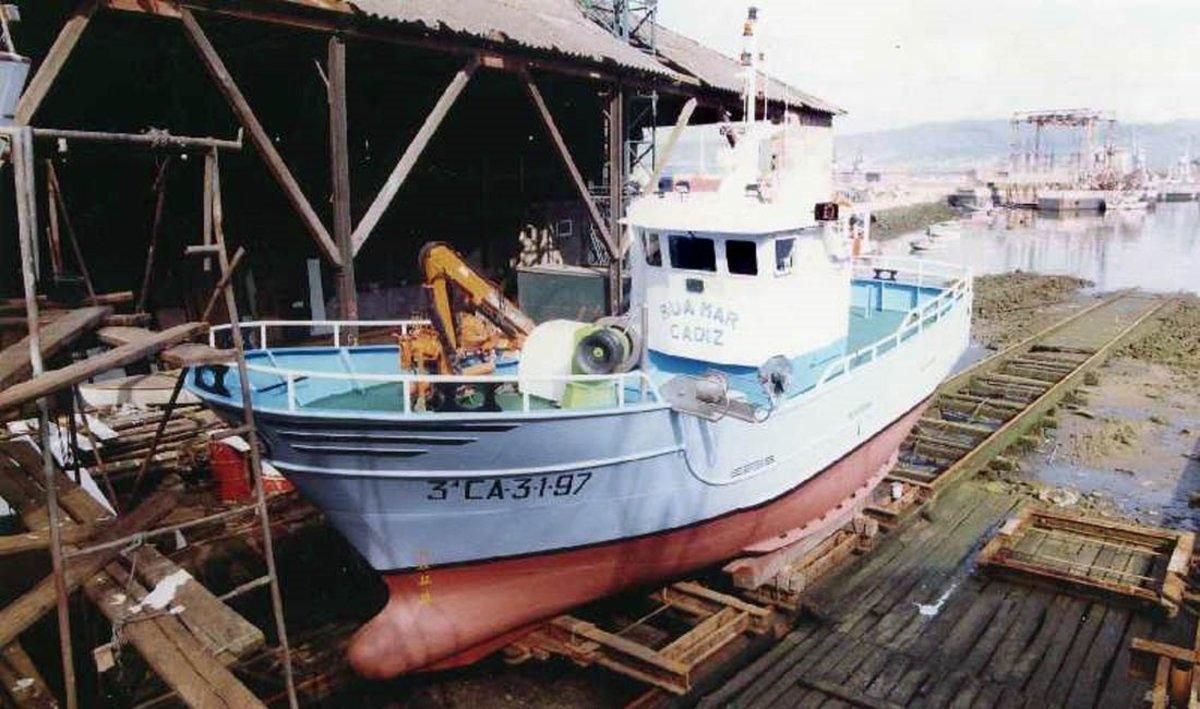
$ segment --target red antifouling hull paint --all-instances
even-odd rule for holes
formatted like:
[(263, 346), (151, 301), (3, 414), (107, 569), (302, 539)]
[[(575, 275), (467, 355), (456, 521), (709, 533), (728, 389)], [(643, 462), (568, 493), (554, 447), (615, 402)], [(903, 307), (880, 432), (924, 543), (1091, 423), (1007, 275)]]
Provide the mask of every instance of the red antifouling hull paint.
[(383, 575), (390, 593), (387, 605), (352, 637), (348, 652), (351, 666), (364, 677), (382, 679), (417, 670), (441, 668), (473, 661), (503, 645), (519, 631), (582, 604), (633, 587), (671, 579), (734, 557), (744, 547), (816, 520), (865, 485), (899, 447), (924, 410), (928, 400), (810, 480), (769, 503), (681, 529), (570, 550), (440, 568), (408, 570)]

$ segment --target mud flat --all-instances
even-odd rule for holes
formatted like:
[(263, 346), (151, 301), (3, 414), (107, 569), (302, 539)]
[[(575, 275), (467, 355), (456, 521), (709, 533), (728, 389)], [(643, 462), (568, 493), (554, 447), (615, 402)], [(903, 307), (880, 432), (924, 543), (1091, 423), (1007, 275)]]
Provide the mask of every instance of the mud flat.
[(871, 234), (874, 239), (881, 241), (889, 240), (905, 234), (921, 230), (932, 224), (953, 219), (960, 214), (943, 201), (938, 201), (883, 209), (873, 213), (874, 221)]
[(1097, 297), (1083, 291), (1092, 285), (1089, 281), (1071, 276), (1045, 275), (1016, 271), (1002, 274), (976, 276), (974, 280), (974, 299), (972, 337), (979, 344), (989, 349), (1001, 349), (1015, 343), (1095, 302)]
[(1057, 415), (1057, 428), (1047, 429), (1043, 442), (1023, 460), (1024, 472), (1007, 477), (1002, 483), (1039, 498), (1043, 503), (1084, 512), (1130, 517), (1142, 523), (1192, 531), (1200, 530), (1200, 497), (1200, 369), (1200, 300), (1189, 295), (1165, 311), (1155, 326), (1108, 361)]

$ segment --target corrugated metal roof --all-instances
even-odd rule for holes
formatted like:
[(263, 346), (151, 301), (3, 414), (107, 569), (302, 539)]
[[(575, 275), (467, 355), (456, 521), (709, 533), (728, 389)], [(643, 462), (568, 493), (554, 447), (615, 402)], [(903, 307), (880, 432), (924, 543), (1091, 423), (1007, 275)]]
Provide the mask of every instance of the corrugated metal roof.
[[(655, 29), (657, 50), (664, 59), (712, 87), (741, 94), (743, 86), (742, 66), (739, 61), (683, 35), (658, 25)], [(791, 105), (797, 105), (828, 113), (843, 113), (842, 109), (774, 78), (766, 77), (768, 82), (767, 95), (776, 100), (781, 98)]]
[(677, 77), (675, 73), (648, 55), (618, 39), (587, 18), (575, 0), (349, 0), (354, 8), (371, 17), (417, 26), (427, 31), (465, 35), (499, 44), (513, 44), (526, 48), (562, 54), (599, 63), (612, 62), (622, 67), (664, 76)]

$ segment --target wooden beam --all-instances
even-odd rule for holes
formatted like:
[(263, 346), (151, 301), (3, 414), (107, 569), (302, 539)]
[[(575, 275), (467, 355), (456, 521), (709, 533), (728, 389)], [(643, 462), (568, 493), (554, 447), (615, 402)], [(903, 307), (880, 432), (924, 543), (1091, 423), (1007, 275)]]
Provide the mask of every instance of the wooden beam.
[(338, 270), (337, 286), (341, 318), (345, 320), (358, 320), (358, 309), (354, 262), (355, 250), (352, 243), (352, 220), (350, 212), (350, 192), (346, 60), (346, 46), (344, 38), (336, 34), (329, 38), (327, 62), (330, 146), (334, 238), (338, 247), (341, 264)]
[[(215, 149), (209, 149), (205, 154), (202, 195), (202, 227), (201, 244), (210, 247), (213, 243), (212, 220), (213, 200), (213, 188), (214, 172), (216, 168), (217, 156)], [(210, 272), (212, 268), (212, 259), (204, 256), (202, 269), (206, 272)], [(203, 316), (200, 320), (207, 320), (207, 316)]]
[[(50, 545), (50, 538), (49, 529), (21, 533), (11, 534), (0, 536), (0, 556), (25, 552), (48, 549)], [(75, 544), (86, 541), (97, 533), (102, 526), (89, 524), (66, 526), (62, 528), (61, 538), (64, 544)]]
[(324, 225), (303, 193), (299, 185), (233, 79), (217, 52), (189, 9), (180, 8), (180, 17), (188, 38), (208, 72), (225, 98), (266, 164), (270, 172), (283, 189), (287, 198), (316, 242), (322, 254), (334, 265), (341, 265), (341, 259), (337, 248)]
[(13, 408), (106, 371), (137, 361), (177, 343), (186, 340), (206, 327), (203, 323), (186, 323), (158, 333), (151, 337), (121, 346), (97, 356), (85, 359), (63, 368), (49, 371), (32, 379), (10, 387), (0, 392), (0, 411)]
[(1197, 664), (1197, 652), (1194, 650), (1143, 638), (1133, 638), (1130, 645), (1133, 650), (1166, 657), (1185, 664)]
[(540, 92), (527, 69), (522, 68), (519, 72), (523, 84), (562, 160), (565, 167), (570, 175), (580, 197), (587, 208), (594, 225), (601, 235), (612, 257), (619, 258), (620, 253), (604, 220), (591, 196), (585, 183)]
[(480, 58), (473, 54), (451, 80), (411, 141), (353, 233), (353, 252), (357, 253), (375, 228), (448, 112), (459, 96), (480, 64)]
[(626, 248), (620, 219), (624, 216), (625, 149), (624, 90), (618, 85), (613, 87), (609, 102), (607, 119), (609, 178), (609, 217), (608, 228), (615, 241), (609, 248), (616, 247), (609, 265), (610, 288), (609, 301), (610, 314), (617, 315), (622, 312), (623, 274), (623, 256)]
[(229, 267), (221, 276), (221, 277), (211, 293), (201, 317), (201, 321), (210, 322), (211, 315), (218, 301), (218, 298), (223, 295), (224, 289), (235, 273), (245, 255), (244, 247), (239, 246), (230, 262)]
[(77, 265), (84, 282), (89, 301), (93, 305), (99, 304), (90, 273), (82, 252), (62, 191), (53, 162), (49, 158), (46, 162), (48, 181), (48, 190), (51, 194), (52, 203), (49, 209), (52, 219), (56, 213), (61, 212), (62, 219), (72, 250)]
[[(95, 306), (73, 310), (49, 323), (39, 325), (39, 349), (43, 358), (51, 358), (84, 334), (96, 328), (113, 309), (106, 306)], [(27, 378), (32, 374), (32, 364), (29, 357), (28, 335), (20, 341), (0, 351), (0, 388), (7, 387)]]
[(19, 644), (14, 642), (0, 649), (0, 682), (17, 708), (22, 709), (57, 709), (59, 705), (43, 677), (31, 658)]
[(155, 259), (161, 228), (166, 192), (166, 183), (171, 162), (171, 156), (167, 156), (159, 166), (153, 186), (155, 197), (155, 203), (151, 225), (150, 236), (143, 278), (135, 311), (145, 313), (155, 265)]
[(19, 125), (28, 125), (81, 37), (96, 9), (98, 4), (95, 0), (87, 0), (79, 5), (64, 25), (19, 100), (14, 112), (15, 122)]
[[(0, 647), (16, 640), (19, 635), (55, 605), (55, 585), (53, 576), (47, 576), (39, 583), (0, 611)], [(97, 535), (97, 541), (106, 541), (120, 538), (145, 529), (171, 511), (179, 500), (173, 493), (162, 492), (153, 496), (135, 510), (113, 522), (110, 526)], [(111, 560), (122, 552), (121, 546), (113, 546), (73, 560), (65, 571), (65, 582), (68, 589), (73, 589), (104, 567)]]

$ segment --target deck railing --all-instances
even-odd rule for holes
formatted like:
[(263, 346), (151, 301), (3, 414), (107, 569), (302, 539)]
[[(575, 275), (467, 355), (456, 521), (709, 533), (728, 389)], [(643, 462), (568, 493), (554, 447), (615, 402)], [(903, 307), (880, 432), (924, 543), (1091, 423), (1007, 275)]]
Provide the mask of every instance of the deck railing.
[(855, 277), (880, 283), (884, 288), (890, 283), (940, 288), (941, 292), (932, 299), (909, 310), (894, 333), (828, 364), (816, 381), (816, 387), (846, 374), (872, 361), (934, 325), (951, 313), (959, 303), (969, 308), (972, 291), (971, 273), (969, 267), (914, 258), (883, 256), (857, 258), (854, 264)]
[[(253, 344), (253, 349), (269, 349), (268, 333), (270, 329), (296, 329), (311, 330), (317, 328), (329, 328), (334, 348), (343, 346), (342, 335), (345, 330), (368, 328), (398, 328), (400, 335), (406, 335), (410, 328), (430, 325), (430, 321), (422, 319), (403, 319), (401, 320), (275, 320), (249, 321), (241, 323), (241, 330), (257, 334), (257, 339)], [(209, 345), (217, 348), (218, 334), (232, 331), (232, 324), (220, 324), (209, 327)]]
[[(429, 321), (419, 319), (338, 321), (334, 320), (272, 320), (244, 322), (241, 327), (256, 334), (256, 349), (264, 352), (273, 364), (248, 363), (248, 370), (278, 378), (276, 385), (286, 387), (287, 409), (293, 411), (304, 406), (297, 400), (296, 383), (306, 380), (335, 380), (349, 382), (352, 389), (361, 390), (363, 383), (400, 385), (403, 414), (413, 413), (413, 395), (418, 386), (456, 386), (493, 388), (512, 385), (521, 397), (521, 413), (533, 411), (528, 383), (610, 383), (615, 389), (615, 405), (602, 408), (624, 408), (632, 404), (661, 403), (661, 396), (648, 375), (640, 370), (622, 373), (598, 375), (445, 375), (402, 373), (361, 373), (353, 371), (347, 359), (343, 358), (344, 371), (309, 371), (276, 366), (270, 348), (269, 332), (273, 329), (329, 327), (334, 347), (342, 347), (343, 332), (352, 328), (395, 328), (404, 335), (410, 328), (429, 325)], [(941, 292), (932, 299), (909, 310), (895, 332), (828, 364), (809, 392), (870, 362), (943, 320), (959, 306), (969, 307), (971, 288), (970, 269), (956, 265), (904, 257), (875, 256), (855, 259), (854, 278), (878, 283), (939, 288)], [(229, 332), (232, 326), (226, 324), (210, 327), (209, 344), (216, 347), (219, 334)], [(639, 392), (632, 403), (626, 393), (633, 388)]]

